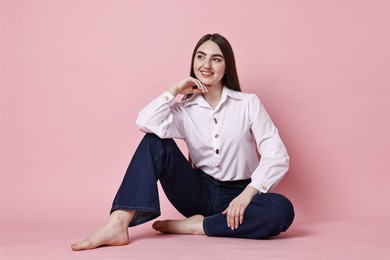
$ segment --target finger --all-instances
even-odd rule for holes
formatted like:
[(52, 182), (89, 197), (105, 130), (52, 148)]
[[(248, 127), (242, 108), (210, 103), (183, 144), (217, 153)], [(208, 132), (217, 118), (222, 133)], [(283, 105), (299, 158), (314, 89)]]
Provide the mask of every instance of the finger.
[(198, 80), (196, 82), (196, 86), (199, 87), (197, 88), (201, 90), (201, 92), (208, 92), (207, 88)]
[(206, 86), (202, 83), (201, 82), (202, 87), (204, 90), (204, 92), (208, 92), (208, 90)]
[(202, 93), (203, 91), (196, 83), (193, 87), (192, 85), (191, 93)]
[(193, 86), (192, 89), (191, 93), (202, 93), (203, 91), (203, 90), (198, 88), (198, 86)]
[(235, 210), (233, 209), (230, 215), (229, 223), (231, 230), (234, 230), (235, 228)]
[(240, 218), (240, 209), (239, 209), (235, 211), (234, 220), (234, 228), (237, 229), (239, 224)]
[(240, 210), (240, 217), (239, 221), (240, 225), (243, 223), (244, 219), (244, 214), (245, 210), (246, 209), (242, 208)]
[(227, 225), (230, 229), (232, 227), (231, 222), (231, 210), (229, 207), (227, 210), (226, 221), (227, 219)]
[(203, 92), (208, 92), (207, 88), (206, 88), (202, 82), (197, 79), (193, 78), (191, 78), (196, 85), (198, 89), (199, 89)]
[(179, 88), (182, 90), (187, 90), (187, 92), (190, 88), (191, 90), (195, 88), (192, 86), (195, 86), (197, 88), (196, 86), (198, 85), (197, 80), (197, 79), (190, 77), (189, 77), (184, 80), (181, 82), (177, 84), (179, 84)]

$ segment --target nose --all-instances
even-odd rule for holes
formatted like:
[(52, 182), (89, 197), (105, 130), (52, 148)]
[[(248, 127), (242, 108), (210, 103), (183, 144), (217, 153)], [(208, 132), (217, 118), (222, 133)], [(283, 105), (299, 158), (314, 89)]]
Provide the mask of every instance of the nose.
[(212, 67), (211, 66), (211, 63), (209, 59), (205, 59), (203, 66), (203, 67), (208, 68)]

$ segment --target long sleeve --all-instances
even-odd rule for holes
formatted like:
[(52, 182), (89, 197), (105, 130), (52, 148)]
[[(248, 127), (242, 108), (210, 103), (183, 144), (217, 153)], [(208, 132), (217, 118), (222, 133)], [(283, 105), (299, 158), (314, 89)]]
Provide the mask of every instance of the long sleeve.
[(266, 193), (276, 185), (283, 177), (287, 173), (289, 166), (289, 157), (286, 149), (280, 137), (277, 129), (274, 125), (272, 121), (264, 107), (261, 103), (257, 96), (253, 96), (251, 101), (249, 104), (249, 112), (251, 124), (251, 129), (256, 141), (257, 148), (261, 156), (261, 158), (258, 166), (252, 174), (252, 181), (249, 185), (256, 188), (261, 192)]
[[(250, 185), (262, 192), (266, 193), (276, 185), (288, 171), (289, 159), (285, 146), (280, 138), (277, 130), (265, 109), (256, 95), (239, 92), (224, 88), (220, 102), (216, 109), (212, 109), (201, 95), (194, 95), (182, 102), (176, 102), (170, 92), (165, 92), (151, 102), (140, 111), (136, 122), (141, 131), (148, 133), (154, 133), (161, 138), (175, 138), (184, 139), (195, 165), (202, 171), (219, 180), (226, 181), (252, 178)], [(254, 141), (261, 156), (260, 162), (254, 149)]]
[(161, 138), (183, 138), (182, 129), (183, 122), (182, 121), (179, 113), (178, 112), (179, 108), (178, 107), (179, 103), (175, 102), (173, 95), (168, 92), (163, 92), (160, 96), (153, 100), (145, 107), (140, 111), (137, 118), (136, 123), (140, 130), (146, 133), (153, 133), (157, 135)]

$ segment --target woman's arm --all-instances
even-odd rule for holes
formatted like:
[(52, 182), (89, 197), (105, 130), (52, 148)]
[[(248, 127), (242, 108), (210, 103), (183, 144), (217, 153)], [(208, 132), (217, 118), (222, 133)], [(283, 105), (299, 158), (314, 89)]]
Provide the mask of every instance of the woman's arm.
[(161, 138), (184, 138), (182, 133), (183, 127), (180, 112), (179, 103), (174, 101), (175, 96), (179, 94), (202, 93), (207, 92), (206, 87), (201, 82), (194, 78), (189, 77), (171, 86), (168, 90), (152, 101), (145, 107), (141, 110), (136, 121), (136, 123), (141, 131), (148, 133), (153, 133), (157, 135)]
[(273, 123), (265, 108), (261, 103), (257, 96), (252, 95), (249, 105), (249, 111), (251, 130), (255, 138), (258, 151), (261, 156), (259, 164), (251, 175), (252, 181), (249, 185), (258, 189), (260, 192), (265, 193), (277, 185), (277, 184), (284, 176), (287, 172), (289, 167), (289, 157), (286, 148), (279, 135), (278, 130)]
[(241, 194), (231, 201), (227, 209), (226, 209), (221, 213), (225, 215), (226, 215), (227, 221), (227, 225), (233, 230), (238, 228), (240, 224), (242, 224), (244, 220), (244, 214), (246, 209), (250, 203), (253, 197), (254, 196), (259, 193), (259, 192), (260, 191), (253, 187), (248, 185), (242, 192)]
[(245, 210), (255, 195), (261, 192), (266, 193), (280, 181), (287, 171), (289, 166), (289, 157), (285, 147), (280, 138), (277, 130), (265, 109), (258, 98), (253, 94), (249, 103), (249, 118), (252, 132), (255, 138), (258, 151), (262, 155), (258, 166), (252, 174), (251, 178), (252, 180), (250, 184), (244, 189), (242, 193), (232, 200), (227, 209), (222, 212), (227, 218), (227, 224), (232, 230), (237, 229), (239, 225), (243, 223)]
[(208, 92), (207, 88), (198, 80), (192, 77), (188, 77), (183, 80), (173, 85), (169, 88), (168, 92), (175, 96), (179, 94), (184, 94), (184, 95), (188, 94), (199, 93), (203, 93)]

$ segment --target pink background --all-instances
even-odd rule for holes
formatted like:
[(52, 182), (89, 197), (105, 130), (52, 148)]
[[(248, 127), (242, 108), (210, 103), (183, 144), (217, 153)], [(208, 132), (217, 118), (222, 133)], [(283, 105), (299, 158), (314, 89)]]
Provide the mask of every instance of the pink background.
[[(276, 190), (290, 197), (296, 206), (296, 226), (309, 222), (342, 221), (383, 223), (389, 229), (390, 135), (390, 1), (351, 1), (347, 0), (321, 1), (302, 0), (292, 1), (228, 1), (224, 0), (214, 1), (98, 1), (2, 0), (0, 4), (1, 29), (0, 76), (1, 91), (0, 116), (0, 177), (1, 229), (35, 226), (101, 224), (107, 217), (111, 202), (134, 150), (143, 134), (135, 126), (136, 114), (147, 102), (189, 74), (191, 52), (198, 39), (206, 33), (218, 32), (227, 37), (234, 48), (241, 84), (244, 91), (258, 94), (278, 128), (291, 156), (291, 170)], [(162, 196), (163, 217), (179, 217), (177, 213)]]

